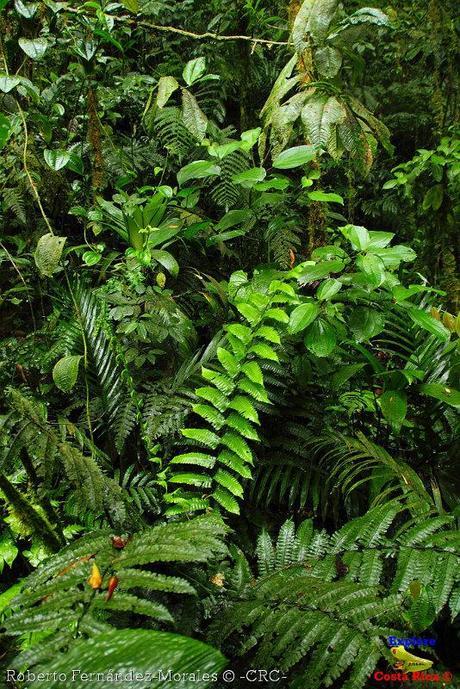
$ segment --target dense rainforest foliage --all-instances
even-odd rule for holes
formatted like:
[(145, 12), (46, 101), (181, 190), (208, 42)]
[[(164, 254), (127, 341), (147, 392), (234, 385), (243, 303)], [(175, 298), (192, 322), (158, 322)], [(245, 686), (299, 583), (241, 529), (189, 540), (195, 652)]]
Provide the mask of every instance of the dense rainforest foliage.
[(262, 686), (298, 689), (460, 685), (460, 445), (459, 273), (460, 163), (458, 67), (460, 18), (455, 0), (376, 0), (370, 8), (361, 0), (138, 0), (71, 2), (56, 0), (0, 0), (0, 612), (0, 684), (9, 687), (237, 687)]

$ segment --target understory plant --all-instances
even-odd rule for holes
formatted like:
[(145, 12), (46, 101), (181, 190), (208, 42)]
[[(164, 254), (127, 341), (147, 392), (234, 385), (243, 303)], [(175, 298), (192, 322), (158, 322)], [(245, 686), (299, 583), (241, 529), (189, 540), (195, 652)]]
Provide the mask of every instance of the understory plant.
[(243, 3), (138, 1), (69, 3), (0, 1), (0, 665), (5, 687), (160, 687), (248, 686), (256, 675), (268, 686), (359, 689), (392, 686), (398, 673), (416, 685), (422, 670), (456, 682), (459, 634), (459, 497), (460, 320), (457, 299), (458, 88), (455, 63), (458, 28), (453, 2), (411, 0), (372, 8), (354, 0), (247, 0)]

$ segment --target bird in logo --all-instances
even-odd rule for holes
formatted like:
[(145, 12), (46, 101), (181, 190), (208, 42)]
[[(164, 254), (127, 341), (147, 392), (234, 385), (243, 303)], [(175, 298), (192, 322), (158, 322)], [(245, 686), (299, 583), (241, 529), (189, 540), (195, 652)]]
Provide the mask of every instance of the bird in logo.
[(402, 645), (391, 648), (391, 653), (395, 656), (398, 661), (395, 665), (397, 669), (407, 672), (419, 672), (431, 668), (433, 664), (433, 661), (415, 656), (406, 650), (403, 645)]

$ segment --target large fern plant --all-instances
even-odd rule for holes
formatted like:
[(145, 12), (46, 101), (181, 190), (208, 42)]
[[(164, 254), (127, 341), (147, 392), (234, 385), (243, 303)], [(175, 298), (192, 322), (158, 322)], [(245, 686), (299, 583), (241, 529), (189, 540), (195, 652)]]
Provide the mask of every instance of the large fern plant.
[(176, 514), (198, 509), (205, 509), (213, 503), (230, 512), (239, 513), (238, 499), (244, 495), (241, 480), (250, 478), (253, 455), (249, 442), (260, 439), (256, 428), (260, 423), (257, 405), (269, 405), (270, 401), (264, 385), (264, 377), (261, 365), (265, 361), (279, 361), (275, 348), (281, 342), (279, 331), (289, 320), (283, 306), (296, 298), (293, 288), (279, 281), (272, 281), (265, 292), (251, 288), (244, 273), (240, 272), (232, 275), (233, 303), (248, 325), (234, 322), (226, 326), (226, 343), (218, 348), (216, 360), (212, 367), (202, 367), (202, 375), (205, 384), (194, 391), (199, 401), (192, 407), (194, 414), (205, 422), (206, 427), (191, 427), (182, 429), (182, 435), (195, 449), (177, 455), (170, 460), (165, 477), (169, 490), (165, 497), (169, 505), (166, 514)]
[(215, 558), (221, 558), (225, 551), (222, 539), (227, 529), (216, 514), (199, 517), (182, 523), (161, 524), (129, 536), (111, 534), (109, 530), (92, 532), (72, 543), (46, 562), (21, 583), (19, 594), (11, 601), (9, 612), (5, 614), (2, 624), (4, 635), (20, 637), (23, 641), (23, 650), (13, 663), (13, 667), (32, 667), (38, 664), (55, 662), (59, 664), (62, 652), (82, 647), (75, 640), (91, 639), (92, 645), (97, 645), (99, 636), (105, 637), (119, 622), (142, 619), (149, 627), (173, 623), (173, 617), (167, 606), (169, 594), (195, 595), (195, 589), (187, 578), (164, 572), (165, 562), (171, 567), (178, 563), (205, 563)]
[(394, 501), (370, 510), (365, 516), (352, 520), (332, 535), (316, 530), (311, 519), (301, 523), (298, 529), (290, 519), (281, 528), (276, 543), (263, 531), (257, 542), (258, 575), (255, 579), (247, 560), (238, 550), (234, 551), (235, 565), (226, 582), (230, 596), (238, 598), (220, 616), (211, 634), (212, 640), (235, 638), (235, 633), (243, 634), (240, 650), (254, 667), (277, 666), (290, 680), (289, 686), (308, 688), (327, 687), (339, 679), (344, 689), (359, 689), (365, 685), (380, 660), (391, 661), (391, 655), (385, 639), (390, 635), (407, 636), (424, 631), (447, 604), (453, 619), (460, 611), (459, 536), (455, 519), (450, 515), (409, 517), (402, 503)]

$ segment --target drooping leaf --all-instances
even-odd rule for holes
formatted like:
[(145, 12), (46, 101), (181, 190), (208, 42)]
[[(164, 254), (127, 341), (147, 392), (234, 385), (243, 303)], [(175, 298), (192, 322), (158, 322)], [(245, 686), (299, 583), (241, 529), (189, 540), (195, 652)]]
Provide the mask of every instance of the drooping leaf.
[(183, 121), (186, 127), (196, 139), (201, 142), (204, 138), (207, 129), (208, 119), (197, 103), (196, 99), (191, 92), (186, 89), (182, 89), (182, 107)]
[(307, 330), (304, 340), (305, 345), (310, 352), (319, 357), (324, 357), (329, 356), (336, 346), (336, 333), (334, 327), (329, 323), (321, 319), (317, 319)]
[(333, 193), (327, 193), (320, 190), (308, 192), (308, 196), (310, 200), (314, 201), (334, 203), (338, 203), (342, 205), (344, 204), (344, 200), (339, 194)]
[(283, 150), (274, 160), (272, 166), (278, 169), (289, 169), (298, 167), (309, 162), (315, 158), (316, 152), (312, 146), (302, 145)]
[(384, 416), (392, 425), (399, 427), (405, 418), (407, 411), (407, 397), (405, 392), (398, 390), (386, 390), (380, 397), (378, 401)]
[(173, 93), (179, 88), (179, 84), (175, 78), (171, 76), (164, 76), (159, 79), (158, 84), (158, 91), (157, 95), (156, 104), (160, 109), (164, 107)]
[(323, 94), (314, 94), (309, 97), (302, 110), (301, 115), (302, 122), (307, 136), (314, 147), (318, 149), (326, 149), (330, 140), (334, 127), (345, 120), (347, 114), (344, 105), (333, 96), (329, 97)]
[(165, 250), (155, 250), (157, 249), (151, 251), (152, 258), (153, 258), (165, 268), (173, 277), (177, 277), (179, 270), (179, 265), (177, 261), (171, 253)]
[(245, 188), (250, 188), (254, 186), (265, 178), (266, 174), (266, 170), (261, 167), (255, 167), (237, 174), (232, 177), (233, 182), (240, 185)]
[(320, 41), (326, 37), (335, 14), (338, 4), (338, 0), (304, 0), (297, 14), (294, 22), (291, 36), (295, 49), (299, 52), (304, 48), (308, 40), (309, 34), (316, 42)]
[(184, 80), (189, 87), (196, 81), (204, 75), (206, 68), (206, 61), (204, 57), (199, 57), (189, 61), (185, 66), (183, 72), (183, 76)]
[(4, 93), (8, 93), (14, 88), (21, 83), (22, 80), (21, 77), (13, 76), (15, 77), (4, 75), (0, 76), (0, 90)]
[(366, 307), (358, 307), (353, 310), (349, 320), (349, 327), (356, 338), (358, 342), (366, 341), (378, 334), (382, 331), (385, 325), (385, 316), (377, 310)]
[(311, 324), (318, 315), (320, 310), (318, 304), (314, 302), (303, 304), (295, 308), (291, 314), (288, 327), (290, 334), (295, 334), (304, 330), (307, 326)]
[(441, 322), (436, 319), (429, 313), (420, 309), (411, 308), (408, 311), (409, 316), (415, 324), (426, 330), (440, 339), (446, 341), (450, 339), (450, 332)]
[(318, 71), (321, 76), (327, 78), (332, 78), (336, 76), (340, 69), (342, 64), (342, 53), (337, 48), (330, 46), (324, 46), (315, 51), (315, 64)]
[(59, 389), (64, 392), (70, 392), (76, 383), (78, 376), (79, 364), (81, 359), (81, 355), (70, 355), (61, 358), (54, 366), (52, 374), (54, 382)]
[(342, 234), (349, 240), (355, 250), (364, 251), (369, 247), (370, 240), (369, 233), (367, 229), (361, 226), (347, 225), (341, 228)]
[(35, 263), (41, 274), (48, 277), (51, 277), (57, 268), (60, 260), (66, 239), (67, 238), (54, 235), (49, 233), (42, 236), (38, 241), (34, 256)]
[(26, 39), (28, 38), (19, 38), (18, 43), (21, 48), (31, 59), (35, 60), (39, 60), (45, 53), (47, 49), (48, 45), (48, 41), (44, 38)]
[(58, 149), (51, 150), (47, 149), (44, 152), (44, 157), (45, 161), (50, 168), (56, 171), (61, 169), (66, 166), (70, 159), (70, 153), (66, 151)]
[(418, 390), (423, 394), (446, 403), (456, 408), (460, 408), (460, 391), (447, 385), (436, 383), (426, 383), (418, 386)]
[(192, 179), (200, 179), (221, 174), (221, 168), (213, 163), (213, 161), (199, 160), (188, 164), (181, 168), (177, 174), (178, 183), (181, 187), (188, 181)]

